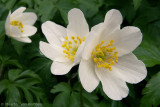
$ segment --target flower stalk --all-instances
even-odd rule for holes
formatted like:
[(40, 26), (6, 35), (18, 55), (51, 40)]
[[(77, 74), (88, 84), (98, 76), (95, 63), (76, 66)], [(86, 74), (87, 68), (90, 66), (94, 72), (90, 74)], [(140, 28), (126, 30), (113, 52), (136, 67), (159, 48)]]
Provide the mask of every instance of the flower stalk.
[(1, 78), (3, 70), (3, 64), (1, 64), (0, 67), (0, 81), (1, 79)]
[(80, 107), (84, 107), (83, 104), (82, 91), (82, 86), (80, 86)]

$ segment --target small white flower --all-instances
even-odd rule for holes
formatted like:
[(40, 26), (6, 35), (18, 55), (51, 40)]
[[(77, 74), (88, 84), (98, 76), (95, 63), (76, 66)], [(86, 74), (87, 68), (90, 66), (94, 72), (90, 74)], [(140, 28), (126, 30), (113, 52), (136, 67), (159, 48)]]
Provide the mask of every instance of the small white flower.
[(7, 35), (17, 40), (18, 41), (27, 43), (31, 43), (31, 41), (28, 37), (33, 35), (37, 32), (37, 28), (33, 26), (32, 25), (36, 22), (37, 18), (36, 14), (31, 12), (27, 12), (23, 13), (24, 12), (26, 8), (24, 7), (20, 7), (11, 14), (11, 12), (9, 12), (9, 14), (6, 20), (5, 27), (6, 35)]
[(101, 81), (103, 88), (104, 91), (108, 97), (114, 100), (120, 100), (128, 95), (129, 90), (126, 84), (126, 82), (134, 84), (139, 82), (143, 80), (146, 76), (147, 75), (147, 71), (145, 66), (143, 62), (137, 59), (135, 55), (131, 52), (141, 43), (142, 39), (142, 34), (140, 30), (136, 27), (130, 26), (120, 29), (120, 26), (122, 22), (122, 18), (121, 14), (118, 10), (112, 9), (106, 14), (105, 18), (104, 23), (101, 23), (93, 27), (87, 37), (85, 42), (85, 46), (82, 55), (82, 59), (79, 66), (79, 75), (82, 85), (86, 91), (91, 92), (97, 87), (100, 81)]
[(51, 69), (52, 74), (59, 75), (63, 75), (69, 72), (72, 67), (80, 62), (81, 58), (81, 55), (84, 45), (85, 38), (89, 32), (89, 28), (87, 23), (83, 14), (80, 10), (75, 8), (69, 11), (68, 16), (69, 23), (67, 27), (68, 28), (65, 28), (62, 26), (55, 24), (54, 22), (48, 21), (42, 24), (42, 31), (46, 37), (46, 38), (49, 43), (47, 43), (40, 41), (40, 50), (45, 56), (54, 61), (52, 64)]

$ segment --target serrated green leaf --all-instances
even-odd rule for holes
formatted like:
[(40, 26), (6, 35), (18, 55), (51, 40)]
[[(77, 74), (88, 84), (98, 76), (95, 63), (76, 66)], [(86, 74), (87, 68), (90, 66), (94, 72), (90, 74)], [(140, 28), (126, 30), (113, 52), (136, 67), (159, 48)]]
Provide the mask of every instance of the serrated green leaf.
[(69, 101), (68, 101), (70, 98), (70, 93), (66, 92), (63, 92), (59, 94), (55, 97), (53, 104), (53, 107), (68, 107)]
[(21, 54), (23, 50), (23, 45), (24, 47), (25, 43), (20, 42), (13, 39), (11, 39), (11, 42), (14, 47), (16, 51), (19, 55)]
[(7, 99), (6, 97), (6, 102), (11, 103), (21, 103), (21, 96), (19, 91), (18, 88), (13, 85), (9, 85), (8, 90)]
[(133, 2), (135, 10), (137, 10), (138, 9), (140, 5), (142, 0), (133, 0)]
[[(7, 93), (7, 98), (6, 100), (7, 104), (9, 102), (20, 103), (22, 99), (23, 95), (21, 95), (22, 91), (25, 95), (26, 101), (31, 102), (36, 101), (38, 102), (46, 100), (44, 97), (44, 93), (42, 89), (40, 87), (36, 87), (41, 81), (41, 80), (38, 76), (38, 75), (31, 71), (27, 70), (22, 72), (22, 70), (18, 70), (12, 69), (8, 72), (8, 76), (9, 80), (4, 80), (6, 81), (5, 84), (0, 83), (2, 86), (2, 88), (0, 88), (0, 91), (4, 92), (6, 87), (9, 87), (6, 89)], [(14, 95), (14, 90), (15, 92), (16, 95)], [(10, 90), (14, 89), (13, 90), (13, 91)], [(11, 82), (6, 82), (9, 81)], [(5, 85), (7, 86), (4, 86)], [(37, 99), (34, 99), (35, 98)]]
[(80, 103), (80, 98), (79, 93), (75, 92), (72, 92), (70, 98), (70, 100), (69, 107), (80, 107), (81, 106)]
[(0, 94), (5, 90), (8, 88), (9, 81), (5, 79), (5, 80), (0, 81)]
[(13, 7), (15, 4), (17, 0), (7, 0), (6, 7), (8, 9), (14, 8)]
[(60, 12), (61, 16), (66, 24), (68, 24), (68, 11), (75, 7), (74, 3), (70, 0), (59, 0), (56, 4), (56, 6)]
[(157, 64), (160, 64), (160, 48), (158, 47), (154, 44), (153, 43), (151, 44), (148, 42), (143, 42), (143, 45), (142, 45), (135, 50), (134, 52), (135, 54), (138, 58), (139, 59), (143, 61), (147, 67), (151, 67)]
[(30, 88), (30, 86), (40, 83), (40, 81), (34, 78), (24, 78), (26, 79), (22, 79), (15, 81), (15, 83), (23, 85), (27, 88)]
[(70, 86), (66, 83), (62, 82), (63, 83), (60, 83), (53, 87), (53, 90), (52, 88), (51, 93), (64, 92), (70, 92), (71, 90)]
[(38, 11), (38, 15), (41, 17), (41, 21), (44, 22), (48, 20), (51, 20), (54, 16), (57, 10), (52, 1), (48, 0), (44, 0), (39, 3), (39, 7), (35, 9)]
[(121, 102), (123, 101), (112, 101), (112, 103), (111, 107), (128, 107), (126, 105)]
[(8, 77), (10, 81), (13, 81), (18, 78), (20, 73), (21, 73), (21, 70), (17, 69), (18, 70), (10, 70), (8, 73)]
[(144, 95), (141, 100), (141, 107), (158, 107), (159, 104), (160, 106), (160, 91), (159, 93), (160, 89), (160, 72), (159, 72), (153, 76), (152, 77), (149, 81), (146, 86), (143, 90), (143, 95)]
[(98, 2), (91, 0), (86, 0), (88, 1), (84, 0), (77, 0), (79, 3), (79, 5), (81, 9), (84, 13), (84, 14), (88, 15), (85, 17), (90, 18), (92, 17), (98, 12), (99, 8), (99, 2)]

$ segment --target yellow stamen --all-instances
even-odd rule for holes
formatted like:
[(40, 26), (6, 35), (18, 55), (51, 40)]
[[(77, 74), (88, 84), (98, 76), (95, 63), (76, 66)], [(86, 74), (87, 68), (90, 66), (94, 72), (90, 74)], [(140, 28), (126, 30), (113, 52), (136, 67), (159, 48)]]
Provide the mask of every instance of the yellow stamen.
[[(83, 41), (82, 40), (79, 36), (75, 37), (73, 36), (69, 37), (72, 39), (70, 39), (66, 36), (65, 35), (65, 40), (63, 44), (62, 45), (63, 49), (64, 48), (63, 52), (65, 55), (64, 56), (73, 61), (74, 61), (75, 55), (78, 49), (79, 45), (84, 41), (86, 40), (84, 38), (86, 37), (83, 37)], [(70, 40), (72, 41), (69, 41)]]
[(104, 45), (104, 41), (102, 40), (100, 44), (96, 44), (98, 45), (96, 46), (94, 51), (92, 53), (92, 58), (95, 63), (97, 63), (97, 67), (103, 67), (110, 70), (111, 71), (112, 71), (112, 67), (110, 66), (112, 66), (116, 63), (118, 63), (118, 55), (117, 57), (118, 52), (115, 51), (116, 47), (111, 46), (113, 45), (113, 40), (111, 40), (108, 44), (104, 46), (103, 43)]
[(19, 27), (18, 28), (21, 32), (22, 34), (23, 32), (23, 23), (19, 21), (12, 21), (11, 20), (10, 25), (15, 26)]

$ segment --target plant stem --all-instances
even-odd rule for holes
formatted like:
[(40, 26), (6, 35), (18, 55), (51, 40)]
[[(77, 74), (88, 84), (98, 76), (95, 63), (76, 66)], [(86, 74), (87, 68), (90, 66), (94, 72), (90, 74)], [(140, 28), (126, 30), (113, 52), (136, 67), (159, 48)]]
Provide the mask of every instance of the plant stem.
[(3, 70), (3, 64), (1, 64), (0, 67), (0, 81), (1, 79), (1, 78)]
[(83, 103), (82, 92), (82, 86), (80, 86), (80, 107), (83, 107)]
[(5, 37), (5, 32), (0, 35), (0, 41), (2, 37), (3, 38), (4, 35)]

